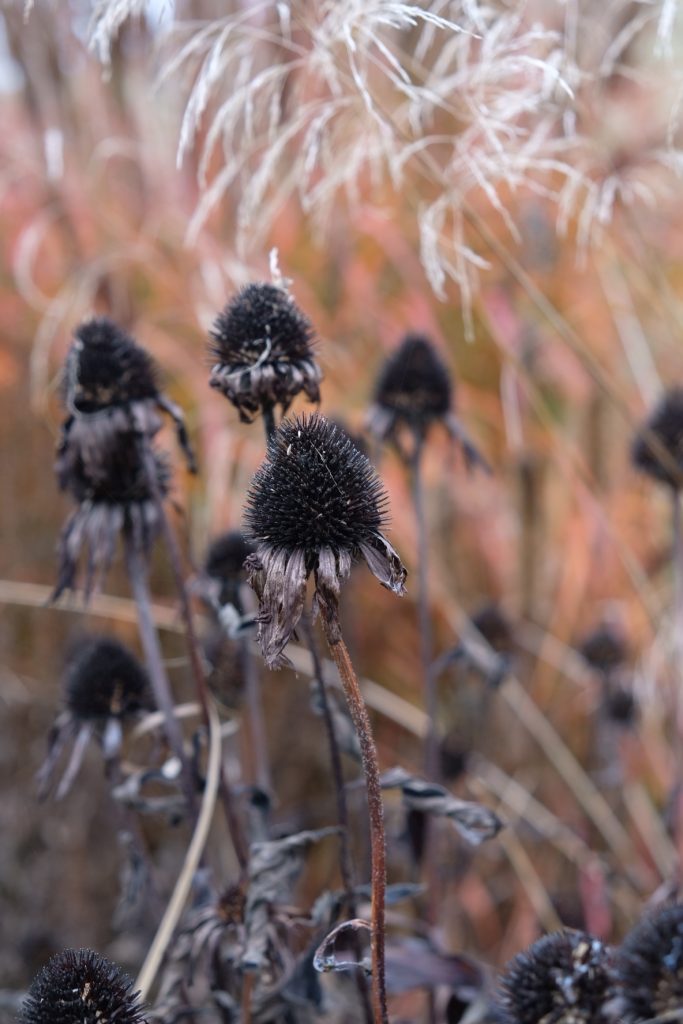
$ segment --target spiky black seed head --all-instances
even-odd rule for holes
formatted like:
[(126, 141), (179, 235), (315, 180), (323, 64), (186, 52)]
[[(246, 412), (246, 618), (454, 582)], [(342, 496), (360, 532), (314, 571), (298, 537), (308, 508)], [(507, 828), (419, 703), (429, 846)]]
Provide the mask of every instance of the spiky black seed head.
[(241, 531), (235, 530), (226, 532), (215, 538), (209, 547), (205, 561), (205, 571), (207, 575), (222, 582), (234, 580), (242, 574), (246, 558), (255, 551), (254, 545)]
[(249, 535), (261, 545), (289, 552), (303, 550), (309, 572), (322, 548), (330, 548), (334, 553), (345, 552), (355, 556), (362, 544), (372, 543), (385, 525), (387, 498), (381, 482), (369, 461), (340, 430), (322, 416), (315, 414), (285, 421), (270, 440), (266, 460), (253, 479), (247, 498), (245, 522)]
[(72, 345), (67, 356), (65, 368), (65, 387), (67, 404), (72, 411), (79, 413), (91, 413), (145, 399), (156, 400), (159, 394), (156, 368), (150, 355), (116, 324), (106, 317), (98, 317), (85, 322), (76, 328)]
[(151, 701), (147, 675), (138, 660), (129, 650), (116, 640), (104, 637), (90, 638), (80, 645), (71, 658), (66, 669), (64, 685), (67, 706), (74, 716), (81, 720), (125, 717), (151, 706)]
[(278, 407), (285, 413), (294, 397), (303, 391), (310, 401), (319, 402), (319, 385), (322, 375), (314, 359), (312, 348), (313, 329), (311, 323), (284, 289), (268, 283), (249, 284), (237, 294), (217, 319), (211, 332), (213, 342), (211, 350), (216, 362), (211, 371), (210, 385), (223, 393), (237, 409), (242, 421), (251, 422), (256, 415)]
[(513, 959), (507, 968), (502, 981), (502, 1002), (512, 1024), (607, 1024), (607, 1005), (612, 997), (612, 983), (610, 971), (610, 955), (603, 943), (582, 932), (568, 930), (545, 936)]
[[(667, 391), (633, 441), (631, 455), (635, 468), (656, 480), (680, 490), (683, 480), (683, 388), (678, 387)], [(670, 466), (664, 464), (650, 446), (647, 437), (647, 432), (651, 432), (659, 441), (670, 457), (674, 465), (679, 469), (680, 477), (677, 477)]]
[(380, 372), (375, 389), (375, 403), (388, 410), (411, 426), (424, 429), (433, 421), (445, 417), (450, 410), (452, 393), (451, 379), (448, 371), (428, 337), (417, 334), (407, 334), (399, 347), (387, 360)]
[(511, 624), (501, 608), (496, 604), (486, 604), (477, 610), (472, 616), (471, 621), (484, 638), (495, 651), (502, 654), (511, 652), (513, 648), (513, 632)]
[(579, 648), (579, 652), (589, 666), (599, 672), (608, 673), (622, 665), (627, 661), (628, 653), (624, 637), (618, 630), (608, 624), (602, 624), (589, 633), (582, 642)]
[(91, 950), (66, 950), (53, 957), (35, 978), (21, 1009), (20, 1024), (144, 1024), (145, 1017), (137, 995), (131, 992), (132, 984), (116, 965)]
[(296, 360), (310, 358), (314, 331), (310, 321), (284, 289), (269, 283), (251, 283), (240, 290), (217, 317), (210, 333), (213, 340), (212, 351), (217, 360), (223, 364), (251, 366), (260, 359), (269, 347), (268, 359)]
[(615, 972), (626, 1022), (639, 1022), (663, 1016), (668, 1012), (680, 1011), (683, 1001), (683, 903), (665, 906), (645, 916), (627, 936), (617, 954)]

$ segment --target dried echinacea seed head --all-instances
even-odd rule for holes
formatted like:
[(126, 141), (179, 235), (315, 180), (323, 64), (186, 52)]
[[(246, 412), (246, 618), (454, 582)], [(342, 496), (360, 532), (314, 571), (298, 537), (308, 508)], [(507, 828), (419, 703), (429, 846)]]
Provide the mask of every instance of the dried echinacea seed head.
[(64, 682), (66, 703), (73, 716), (79, 720), (102, 719), (113, 717), (124, 718), (151, 706), (151, 700), (147, 675), (137, 658), (117, 640), (105, 637), (95, 637), (87, 640), (78, 647), (68, 663)]
[(75, 329), (73, 342), (66, 359), (64, 378), (66, 404), (73, 413), (95, 413), (111, 407), (148, 399), (156, 400), (159, 395), (158, 379), (156, 368), (148, 352), (136, 343), (123, 329), (105, 316), (83, 322)]
[(683, 904), (665, 906), (646, 915), (627, 936), (617, 954), (615, 970), (623, 1020), (629, 1024), (655, 1019), (677, 1019), (666, 1015), (680, 1013), (683, 1002)]
[(447, 417), (451, 409), (452, 385), (449, 373), (430, 340), (420, 334), (408, 334), (399, 347), (386, 361), (380, 371), (375, 390), (373, 407), (370, 414), (369, 425), (372, 432), (383, 439), (391, 436), (399, 426), (406, 425), (420, 435), (424, 435), (433, 422)]
[(260, 640), (266, 661), (273, 667), (283, 663), (281, 655), (302, 613), (308, 576), (315, 575), (316, 601), (324, 609), (335, 609), (342, 583), (348, 578), (353, 560), (364, 559), (381, 584), (402, 595), (406, 573), (399, 557), (381, 532), (386, 523), (386, 498), (383, 486), (371, 464), (346, 435), (319, 414), (284, 421), (269, 443), (267, 458), (254, 477), (248, 494), (245, 518), (247, 532), (257, 545), (257, 554), (248, 560), (252, 583), (260, 599)]
[(319, 402), (319, 384), (322, 376), (314, 358), (312, 345), (314, 334), (311, 322), (282, 287), (267, 283), (251, 283), (237, 293), (217, 318), (211, 331), (211, 353), (215, 360), (210, 379), (211, 386), (222, 392), (237, 409), (243, 421), (250, 422), (261, 412), (278, 407), (285, 413), (294, 397), (302, 391), (310, 401)]
[(21, 1009), (20, 1024), (144, 1024), (145, 1017), (136, 993), (131, 992), (132, 984), (116, 965), (91, 950), (66, 950), (51, 959), (35, 978)]
[(588, 665), (600, 673), (607, 674), (623, 665), (628, 659), (628, 652), (625, 639), (621, 632), (609, 624), (601, 624), (591, 631), (583, 640), (579, 648), (579, 652)]
[[(674, 388), (666, 392), (634, 439), (631, 454), (634, 467), (655, 480), (678, 490), (683, 485), (683, 388)], [(650, 441), (650, 434), (654, 437), (668, 457), (665, 462), (653, 447)]]
[(610, 1020), (608, 1006), (613, 995), (609, 952), (603, 943), (582, 932), (568, 930), (547, 935), (516, 956), (508, 966), (501, 983), (503, 1007), (511, 1024), (606, 1024)]

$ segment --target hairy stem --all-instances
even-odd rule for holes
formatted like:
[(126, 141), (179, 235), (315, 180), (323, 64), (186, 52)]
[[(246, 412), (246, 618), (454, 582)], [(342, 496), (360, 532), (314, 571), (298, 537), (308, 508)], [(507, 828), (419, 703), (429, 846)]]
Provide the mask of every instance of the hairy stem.
[(152, 614), (147, 569), (145, 562), (132, 537), (127, 532), (124, 536), (125, 556), (129, 580), (138, 611), (138, 624), (141, 641), (157, 707), (163, 714), (166, 735), (171, 748), (181, 763), (186, 798), (192, 817), (195, 817), (196, 807), (193, 774), (184, 750), (181, 730), (174, 712), (174, 703), (163, 661), (161, 649)]
[[(336, 797), (338, 822), (341, 829), (339, 846), (340, 854), (340, 871), (349, 916), (355, 919), (357, 915), (353, 879), (353, 871), (349, 837), (349, 820), (340, 749), (323, 674), (323, 668), (316, 642), (310, 616), (304, 613), (301, 622), (313, 665), (313, 673), (317, 686), (328, 743)], [(356, 974), (357, 987), (367, 1024), (372, 1024), (373, 1016), (365, 976), (359, 970)], [(359, 963), (363, 957), (359, 938), (355, 945), (354, 953)]]
[(371, 844), (371, 875), (372, 897), (371, 922), (372, 946), (372, 1002), (375, 1024), (388, 1024), (388, 1016), (385, 971), (385, 909), (386, 887), (386, 848), (379, 766), (378, 759), (367, 711), (350, 657), (342, 636), (336, 613), (327, 608), (323, 612), (322, 619), (323, 627), (330, 652), (338, 670), (351, 716), (360, 742), (362, 763), (366, 784), (369, 812)]

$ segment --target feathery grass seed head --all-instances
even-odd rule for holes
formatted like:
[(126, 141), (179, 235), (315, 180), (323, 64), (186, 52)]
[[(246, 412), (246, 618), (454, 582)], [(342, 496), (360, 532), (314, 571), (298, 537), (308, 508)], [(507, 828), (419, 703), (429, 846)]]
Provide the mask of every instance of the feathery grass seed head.
[(545, 936), (514, 958), (508, 966), (502, 980), (502, 1001), (512, 1024), (607, 1024), (608, 1019), (606, 1007), (612, 996), (612, 981), (610, 971), (610, 955), (603, 943), (582, 932), (566, 930)]
[(145, 1017), (136, 993), (131, 992), (132, 983), (117, 966), (91, 950), (66, 950), (53, 957), (35, 978), (21, 1009), (20, 1024), (144, 1024)]

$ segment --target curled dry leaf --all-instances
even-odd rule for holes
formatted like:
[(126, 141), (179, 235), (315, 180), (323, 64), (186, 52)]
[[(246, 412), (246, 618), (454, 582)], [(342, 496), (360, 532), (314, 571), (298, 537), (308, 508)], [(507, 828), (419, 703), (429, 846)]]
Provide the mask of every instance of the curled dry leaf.
[[(325, 938), (316, 951), (313, 960), (313, 964), (317, 972), (324, 973), (333, 971), (337, 972), (360, 968), (368, 975), (372, 974), (369, 957), (359, 961), (349, 958), (350, 954), (345, 952), (345, 958), (341, 959), (338, 945), (340, 937), (350, 933), (350, 937), (355, 938), (361, 930), (371, 934), (371, 924), (364, 919), (356, 918), (337, 925)], [(353, 947), (353, 942), (349, 942), (349, 948)]]
[(491, 810), (478, 803), (461, 800), (455, 797), (445, 788), (435, 783), (428, 782), (412, 775), (399, 766), (385, 773), (382, 778), (383, 788), (401, 788), (405, 808), (440, 817), (446, 817), (451, 820), (460, 834), (471, 844), (475, 846), (496, 836), (503, 826), (501, 819)]

